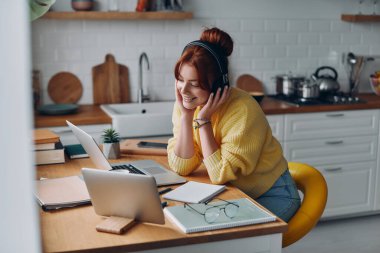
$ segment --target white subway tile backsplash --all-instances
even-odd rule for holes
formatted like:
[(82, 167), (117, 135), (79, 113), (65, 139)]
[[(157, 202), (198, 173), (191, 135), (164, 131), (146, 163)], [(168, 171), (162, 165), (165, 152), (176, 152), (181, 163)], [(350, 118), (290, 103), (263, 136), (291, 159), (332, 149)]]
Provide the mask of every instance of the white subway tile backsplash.
[(57, 61), (60, 62), (73, 62), (80, 61), (83, 59), (82, 56), (82, 50), (80, 49), (73, 48), (69, 49), (57, 49)]
[(298, 33), (292, 32), (288, 32), (286, 33), (275, 33), (277, 34), (277, 38), (276, 43), (279, 44), (292, 45), (297, 44), (298, 40)]
[(254, 19), (245, 19), (241, 20), (241, 31), (246, 32), (263, 32), (264, 30), (264, 20)]
[(308, 32), (309, 30), (309, 24), (308, 20), (289, 20), (287, 23), (287, 30), (290, 32), (299, 32), (297, 33)]
[(340, 44), (341, 40), (341, 37), (339, 33), (322, 33), (320, 37), (320, 43), (323, 44), (327, 45)]
[(232, 32), (236, 32), (240, 31), (240, 20), (238, 19), (219, 19), (217, 20), (216, 21), (216, 26), (221, 29), (227, 32), (228, 33)]
[(304, 45), (315, 45), (319, 44), (320, 38), (319, 39), (319, 34), (315, 33), (300, 33), (299, 36), (299, 44)]
[[(152, 99), (167, 100), (174, 100), (174, 84), (173, 67), (188, 42), (199, 39), (200, 35), (204, 28), (216, 26), (229, 33), (234, 41), (234, 49), (229, 61), (230, 78), (234, 83), (239, 75), (247, 73), (252, 74), (264, 82), (266, 92), (275, 93), (275, 86), (273, 76), (290, 71), (297, 74), (310, 75), (319, 65), (330, 65), (336, 67), (342, 80), (348, 79), (341, 62), (342, 54), (351, 51), (357, 54), (373, 54), (380, 55), (380, 23), (352, 23), (339, 21), (339, 15), (347, 9), (345, 3), (330, 3), (330, 1), (312, 5), (325, 8), (308, 10), (309, 4), (300, 2), (294, 10), (288, 8), (285, 14), (281, 9), (265, 10), (272, 4), (266, 4), (265, 9), (259, 0), (244, 1), (238, 0), (230, 5), (219, 4), (218, 0), (207, 0), (213, 3), (206, 3), (202, 1), (191, 1), (185, 5), (194, 9), (194, 5), (202, 5), (195, 8), (207, 7), (212, 4), (215, 9), (200, 13), (194, 10), (194, 18), (190, 20), (77, 20), (64, 20), (40, 19), (32, 22), (32, 55), (33, 67), (41, 69), (44, 92), (44, 103), (51, 102), (47, 95), (47, 84), (52, 75), (61, 71), (69, 71), (77, 75), (83, 83), (84, 89), (83, 97), (78, 103), (92, 103), (92, 77), (91, 70), (93, 66), (103, 63), (106, 53), (113, 53), (117, 62), (128, 67), (132, 99), (136, 101), (138, 69), (138, 60), (141, 53), (146, 52), (149, 58), (151, 69), (147, 71), (144, 63), (144, 84), (151, 94)], [(120, 11), (134, 11), (136, 2), (120, 0)], [(282, 0), (272, 0), (273, 6), (283, 5)], [(310, 15), (298, 15), (303, 7)], [(234, 8), (234, 11), (217, 11), (223, 8)], [(102, 6), (106, 8), (107, 0), (101, 0)], [(314, 15), (320, 12), (324, 15)], [(252, 13), (246, 9), (253, 9)]]
[(282, 20), (266, 20), (264, 24), (264, 30), (267, 32), (285, 32), (287, 29), (287, 25), (286, 21)]
[(351, 23), (339, 21), (332, 21), (331, 24), (331, 31), (334, 32), (350, 32)]
[(312, 57), (327, 57), (329, 54), (329, 46), (310, 46), (309, 51), (309, 56)]
[(152, 35), (152, 44), (155, 45), (161, 46), (172, 45), (177, 45), (178, 41), (178, 36), (173, 34), (164, 33), (162, 34), (156, 34)]
[(330, 21), (320, 20), (311, 20), (309, 24), (310, 33), (311, 32), (330, 32), (331, 30), (331, 23)]
[(264, 50), (263, 46), (250, 45), (248, 46), (241, 46), (239, 47), (240, 49), (239, 57), (244, 58), (258, 58), (258, 57), (262, 58), (264, 55)]
[(293, 58), (297, 57), (300, 58), (308, 57), (308, 47), (306, 46), (295, 45), (293, 46), (287, 46), (287, 56)]
[(343, 44), (347, 44), (356, 45), (361, 43), (361, 34), (359, 33), (351, 33), (353, 32), (349, 33), (342, 34), (342, 38), (341, 43)]
[(275, 33), (253, 33), (253, 44), (264, 45), (266, 45), (275, 44), (276, 40), (276, 38)]
[(252, 62), (252, 68), (256, 70), (256, 71), (260, 71), (271, 70), (275, 69), (275, 60), (273, 59), (265, 59), (261, 58), (263, 59), (254, 59)]
[(286, 55), (286, 46), (268, 46), (264, 47), (264, 57), (274, 58), (278, 58), (285, 57)]

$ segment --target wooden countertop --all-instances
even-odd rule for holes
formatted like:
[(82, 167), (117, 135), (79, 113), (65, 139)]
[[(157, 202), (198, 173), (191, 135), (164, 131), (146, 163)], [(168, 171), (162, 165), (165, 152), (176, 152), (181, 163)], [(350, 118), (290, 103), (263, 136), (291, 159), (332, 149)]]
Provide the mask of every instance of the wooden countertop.
[(73, 114), (55, 116), (53, 115), (41, 115), (36, 112), (34, 115), (34, 124), (35, 128), (52, 127), (62, 126), (66, 126), (66, 119), (76, 125), (81, 125), (104, 124), (112, 124), (112, 119), (97, 105), (80, 105), (77, 113)]
[[(265, 97), (260, 104), (266, 115), (270, 115), (294, 113), (302, 113), (325, 112), (331, 111), (352, 110), (380, 109), (380, 97), (373, 94), (360, 94), (359, 97), (365, 101), (365, 103), (338, 105), (323, 105), (303, 106), (297, 107), (269, 97)], [(74, 114), (57, 116), (46, 116), (35, 113), (35, 128), (62, 126), (66, 126), (65, 120), (68, 120), (77, 125), (106, 124), (112, 124), (112, 119), (97, 105), (80, 105), (78, 113)]]
[[(46, 212), (40, 210), (41, 233), (44, 252), (124, 252), (153, 249), (165, 247), (185, 245), (257, 236), (283, 232), (287, 230), (287, 224), (279, 219), (274, 222), (253, 225), (227, 229), (188, 234), (183, 233), (173, 224), (167, 220), (165, 225), (155, 225), (147, 223), (140, 223), (131, 228), (128, 232), (122, 235), (115, 235), (104, 233), (100, 233), (95, 230), (95, 226), (101, 222), (104, 218), (96, 215), (92, 206), (83, 206), (69, 209)], [(79, 174), (82, 167), (93, 167), (92, 162), (88, 159), (81, 159), (67, 160), (65, 164), (37, 166), (37, 177), (54, 178)], [(153, 159), (167, 167), (167, 157), (151, 156), (129, 156), (123, 155), (122, 159), (109, 161), (115, 162), (144, 159)], [(227, 190), (220, 195), (221, 198), (226, 199), (242, 198), (247, 196), (236, 188), (227, 184)], [(186, 179), (190, 180), (210, 183), (206, 170), (203, 166)], [(169, 201), (169, 206), (179, 204), (179, 202)]]

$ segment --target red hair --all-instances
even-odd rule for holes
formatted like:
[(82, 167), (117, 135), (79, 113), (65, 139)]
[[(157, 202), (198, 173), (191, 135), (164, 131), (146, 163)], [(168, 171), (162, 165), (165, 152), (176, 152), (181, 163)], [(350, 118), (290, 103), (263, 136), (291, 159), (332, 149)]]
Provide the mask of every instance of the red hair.
[[(180, 58), (177, 62), (174, 69), (174, 74), (176, 79), (179, 80), (180, 78), (180, 71), (183, 64), (188, 64), (196, 69), (198, 76), (198, 81), (201, 88), (205, 90), (211, 91), (211, 87), (213, 82), (218, 79), (221, 75), (219, 68), (215, 59), (207, 50), (199, 46), (190, 46), (185, 50)], [(200, 40), (208, 42), (215, 44), (220, 47), (226, 58), (232, 53), (233, 47), (233, 42), (230, 36), (225, 32), (217, 28), (213, 28), (207, 29), (201, 34)]]

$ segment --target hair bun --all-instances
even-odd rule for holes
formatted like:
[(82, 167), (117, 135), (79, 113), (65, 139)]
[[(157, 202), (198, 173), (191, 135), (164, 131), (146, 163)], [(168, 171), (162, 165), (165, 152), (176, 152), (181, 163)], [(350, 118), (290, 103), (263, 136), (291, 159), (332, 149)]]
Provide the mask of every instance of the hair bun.
[(203, 31), (199, 40), (204, 41), (218, 45), (226, 55), (226, 56), (230, 56), (233, 50), (233, 43), (232, 39), (229, 34), (223, 31), (218, 28), (214, 27), (214, 28), (207, 29)]

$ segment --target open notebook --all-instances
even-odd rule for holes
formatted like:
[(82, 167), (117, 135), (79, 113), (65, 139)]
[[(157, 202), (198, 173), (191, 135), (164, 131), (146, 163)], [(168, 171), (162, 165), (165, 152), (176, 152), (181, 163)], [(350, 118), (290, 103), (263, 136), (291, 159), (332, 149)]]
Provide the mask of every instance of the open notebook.
[[(216, 221), (212, 223), (207, 223), (202, 215), (189, 208), (182, 205), (167, 207), (163, 210), (166, 216), (185, 233), (191, 233), (235, 227), (261, 223), (271, 222), (276, 220), (276, 216), (270, 213), (246, 198), (240, 198), (242, 199), (228, 200), (239, 205), (239, 210), (237, 214), (234, 218), (228, 218), (221, 209), (220, 215)], [(203, 213), (204, 213), (205, 208), (211, 207), (209, 205), (199, 204), (191, 204), (195, 209)], [(226, 203), (218, 200), (218, 202), (210, 202), (216, 205)]]

